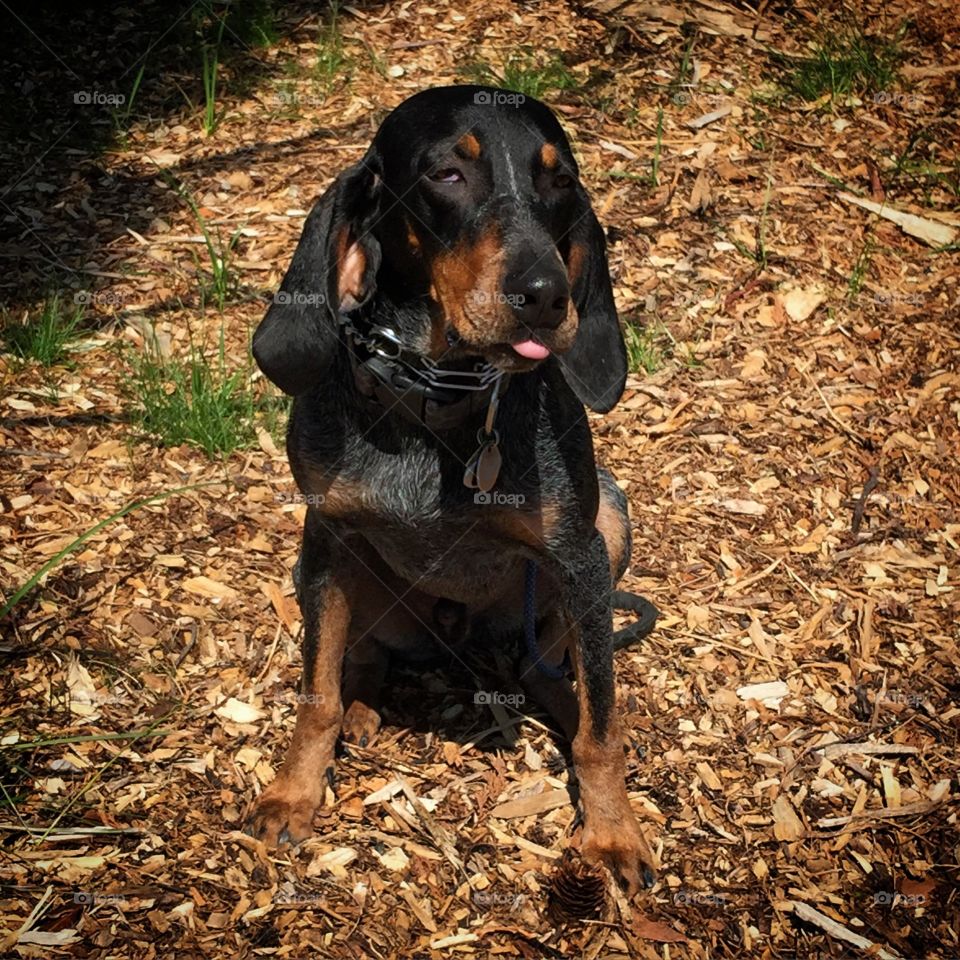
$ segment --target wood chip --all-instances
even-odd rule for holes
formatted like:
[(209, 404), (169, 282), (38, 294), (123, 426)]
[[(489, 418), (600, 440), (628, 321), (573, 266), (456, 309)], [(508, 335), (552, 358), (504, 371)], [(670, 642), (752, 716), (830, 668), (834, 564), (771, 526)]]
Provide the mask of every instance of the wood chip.
[(500, 804), (491, 810), (490, 816), (500, 819), (512, 819), (540, 814), (562, 807), (571, 805), (571, 799), (569, 793), (566, 789), (556, 789), (531, 794)]
[(919, 239), (933, 247), (947, 246), (955, 242), (958, 235), (956, 230), (944, 224), (922, 217), (897, 210), (891, 207), (849, 194), (841, 192), (838, 196), (847, 202), (854, 204), (895, 223), (906, 233)]
[(901, 956), (875, 944), (866, 938), (854, 933), (816, 909), (805, 903), (798, 901), (794, 901), (789, 905), (792, 910), (800, 919), (819, 927), (825, 931), (834, 938), (850, 944), (863, 951), (872, 951), (871, 955), (878, 957), (882, 960), (904, 960)]
[(806, 832), (802, 822), (797, 815), (796, 811), (787, 795), (782, 792), (774, 802), (772, 809), (774, 820), (774, 836), (780, 841), (791, 841), (796, 840), (804, 836)]

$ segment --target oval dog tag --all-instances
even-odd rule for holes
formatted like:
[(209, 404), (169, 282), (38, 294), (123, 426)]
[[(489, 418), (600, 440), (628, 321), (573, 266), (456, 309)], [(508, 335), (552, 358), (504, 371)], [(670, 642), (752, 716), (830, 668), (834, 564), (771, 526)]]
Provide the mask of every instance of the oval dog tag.
[(487, 493), (493, 488), (499, 475), (502, 462), (502, 456), (496, 441), (485, 445), (479, 456), (476, 467), (476, 485), (482, 492)]

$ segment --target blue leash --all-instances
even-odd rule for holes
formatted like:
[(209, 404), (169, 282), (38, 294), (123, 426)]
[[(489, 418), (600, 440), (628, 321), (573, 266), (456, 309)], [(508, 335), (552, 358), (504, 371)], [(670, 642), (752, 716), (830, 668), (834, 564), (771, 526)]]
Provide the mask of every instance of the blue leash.
[(537, 566), (534, 561), (528, 559), (526, 567), (524, 599), (524, 630), (527, 650), (528, 654), (540, 673), (552, 680), (561, 680), (567, 675), (566, 656), (563, 664), (557, 667), (550, 666), (541, 658), (536, 633), (536, 590)]

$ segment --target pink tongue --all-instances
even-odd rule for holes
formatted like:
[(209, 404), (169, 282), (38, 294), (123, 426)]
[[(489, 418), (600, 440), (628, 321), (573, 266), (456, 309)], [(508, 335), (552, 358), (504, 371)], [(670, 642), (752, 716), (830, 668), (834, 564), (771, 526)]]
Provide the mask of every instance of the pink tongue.
[(540, 360), (544, 359), (550, 355), (550, 350), (541, 344), (533, 340), (527, 340), (512, 345), (514, 350), (523, 357), (534, 360)]

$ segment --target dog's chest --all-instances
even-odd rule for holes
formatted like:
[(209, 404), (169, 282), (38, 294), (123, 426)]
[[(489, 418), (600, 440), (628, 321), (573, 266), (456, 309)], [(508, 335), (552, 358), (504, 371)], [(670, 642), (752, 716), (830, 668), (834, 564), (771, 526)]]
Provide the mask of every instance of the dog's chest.
[(396, 575), (429, 593), (472, 605), (499, 597), (507, 586), (522, 576), (523, 560), (518, 544), (496, 534), (495, 514), (505, 511), (516, 512), (521, 497), (502, 493), (480, 494), (463, 486), (462, 472), (442, 470), (436, 452), (417, 450), (392, 455), (368, 448), (351, 453), (352, 470), (336, 472), (314, 468), (298, 472), (298, 481), (309, 502), (326, 518), (364, 537)]
[(372, 526), (362, 531), (364, 537), (396, 575), (428, 594), (443, 597), (466, 604), (471, 611), (482, 608), (502, 596), (509, 587), (522, 579), (524, 562), (520, 554), (468, 527), (435, 529), (425, 529), (419, 533), (388, 526)]

